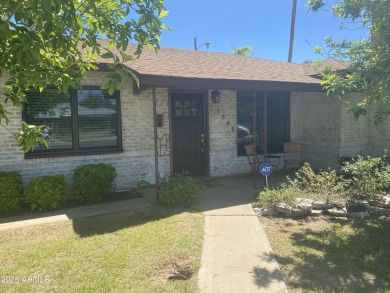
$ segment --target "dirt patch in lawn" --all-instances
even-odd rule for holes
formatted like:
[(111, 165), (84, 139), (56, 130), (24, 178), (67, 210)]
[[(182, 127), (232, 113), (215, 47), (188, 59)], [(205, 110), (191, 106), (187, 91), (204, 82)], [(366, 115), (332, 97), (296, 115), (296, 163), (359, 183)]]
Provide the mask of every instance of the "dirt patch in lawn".
[(277, 217), (259, 217), (266, 232), (280, 266), (286, 283), (290, 292), (390, 292), (390, 267), (388, 263), (390, 256), (390, 222), (388, 218), (354, 219), (319, 217), (315, 218), (311, 217), (296, 219)]
[(193, 266), (193, 261), (187, 258), (182, 257), (178, 257), (174, 261), (155, 269), (157, 273), (153, 279), (156, 281), (160, 282), (180, 280), (187, 280), (191, 278), (194, 273), (193, 269), (194, 265)]

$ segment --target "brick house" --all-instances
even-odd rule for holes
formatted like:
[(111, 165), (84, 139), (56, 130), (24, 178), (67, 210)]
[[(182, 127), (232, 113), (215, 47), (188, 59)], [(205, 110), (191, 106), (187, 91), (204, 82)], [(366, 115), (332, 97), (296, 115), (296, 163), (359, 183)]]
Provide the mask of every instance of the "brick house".
[[(340, 157), (361, 154), (381, 154), (390, 143), (390, 135), (386, 124), (375, 127), (369, 121), (369, 116), (355, 121), (340, 101), (321, 92), (320, 81), (311, 65), (293, 64), (223, 53), (162, 48), (158, 54), (146, 51), (135, 61), (129, 61), (125, 64), (139, 76), (141, 88), (137, 88), (129, 76), (115, 95), (110, 96), (99, 88), (107, 79), (105, 70), (87, 73), (83, 81), (83, 91), (71, 90), (68, 94), (59, 96), (52, 91), (28, 93), (28, 103), (23, 111), (6, 104), (7, 109), (13, 113), (8, 129), (0, 128), (0, 171), (19, 171), (26, 182), (39, 175), (64, 174), (71, 178), (75, 167), (84, 164), (104, 162), (112, 164), (117, 170), (117, 189), (124, 189), (134, 186), (144, 175), (146, 180), (154, 183), (156, 170), (160, 175), (185, 169), (194, 175), (215, 177), (249, 172), (250, 168), (242, 146), (255, 135), (260, 154), (267, 140), (267, 153), (282, 154), (284, 142), (295, 141), (302, 143), (302, 159), (311, 163), (314, 168), (338, 168)], [(22, 119), (32, 124), (47, 124), (49, 149), (38, 148), (32, 153), (24, 154), (14, 141), (13, 133), (20, 131)], [(219, 104), (212, 101), (217, 93), (220, 97)], [(0, 86), (4, 86), (5, 78), (0, 76)], [(129, 45), (129, 53), (135, 48)]]

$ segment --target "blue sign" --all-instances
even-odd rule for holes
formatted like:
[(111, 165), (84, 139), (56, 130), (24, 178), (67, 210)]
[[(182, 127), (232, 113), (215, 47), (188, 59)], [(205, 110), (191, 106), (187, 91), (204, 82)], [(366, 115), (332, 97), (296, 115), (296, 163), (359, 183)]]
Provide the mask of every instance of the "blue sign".
[(259, 170), (262, 175), (265, 176), (270, 176), (272, 173), (272, 165), (270, 163), (264, 162), (266, 163), (262, 163)]

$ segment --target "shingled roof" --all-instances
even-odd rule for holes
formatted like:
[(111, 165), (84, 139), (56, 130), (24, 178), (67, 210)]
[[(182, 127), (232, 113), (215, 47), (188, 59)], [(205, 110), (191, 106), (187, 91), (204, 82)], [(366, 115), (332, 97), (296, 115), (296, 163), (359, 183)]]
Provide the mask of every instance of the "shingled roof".
[[(128, 61), (124, 64), (135, 71), (140, 77), (141, 81), (145, 84), (158, 86), (163, 85), (172, 86), (177, 82), (200, 87), (211, 88), (215, 87), (222, 88), (264, 88), (268, 87), (277, 88), (282, 84), (287, 87), (290, 86), (292, 91), (299, 87), (305, 87), (312, 90), (319, 90), (321, 81), (313, 75), (316, 73), (313, 66), (306, 64), (294, 64), (226, 53), (178, 49), (172, 48), (161, 48), (157, 53), (144, 49), (140, 57), (133, 61)], [(134, 53), (136, 45), (129, 45), (127, 51), (130, 54)], [(107, 47), (108, 41), (101, 41), (102, 48)], [(113, 53), (118, 53), (115, 48), (112, 48)], [(107, 60), (102, 59), (98, 62), (107, 62)], [(214, 82), (216, 85), (212, 86)]]

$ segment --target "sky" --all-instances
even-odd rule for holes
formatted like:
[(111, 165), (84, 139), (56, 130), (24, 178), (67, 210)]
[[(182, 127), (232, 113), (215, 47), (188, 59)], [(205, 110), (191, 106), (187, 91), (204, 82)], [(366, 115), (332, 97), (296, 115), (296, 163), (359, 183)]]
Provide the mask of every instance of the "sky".
[[(170, 14), (164, 19), (164, 23), (171, 27), (171, 31), (163, 30), (160, 45), (166, 47), (188, 49), (194, 49), (194, 37), (196, 37), (199, 49), (208, 51), (232, 53), (233, 49), (251, 45), (254, 51), (250, 56), (272, 60), (287, 61), (288, 56), (292, 5), (293, 0), (242, 0), (238, 1), (228, 0), (165, 0), (165, 6)], [(345, 39), (368, 38), (367, 33), (354, 25), (333, 17), (329, 11), (311, 12), (307, 14), (308, 8), (304, 6), (308, 0), (298, 0), (297, 7), (294, 48), (292, 63), (301, 63), (306, 60), (325, 59), (325, 57), (314, 53), (314, 47), (324, 45), (324, 38), (331, 36), (339, 40)], [(208, 41), (212, 42), (209, 48), (201, 45)], [(338, 30), (343, 22), (348, 29)]]

